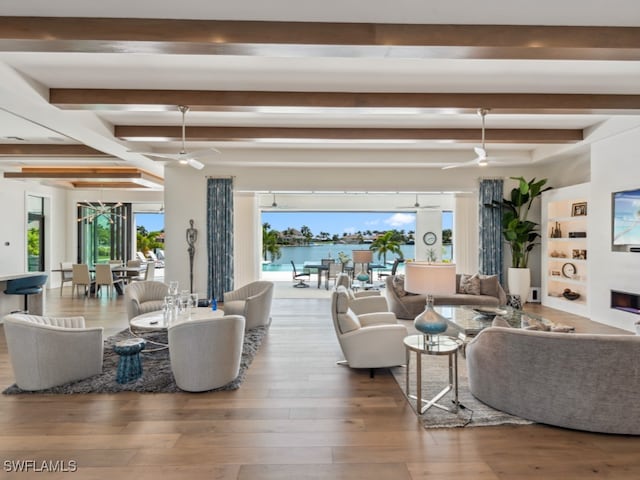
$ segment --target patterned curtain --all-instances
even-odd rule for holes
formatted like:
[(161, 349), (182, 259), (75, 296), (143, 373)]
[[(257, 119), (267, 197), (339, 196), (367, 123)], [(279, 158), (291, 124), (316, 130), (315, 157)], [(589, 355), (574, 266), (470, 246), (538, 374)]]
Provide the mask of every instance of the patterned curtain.
[(498, 275), (501, 284), (504, 285), (503, 278), (503, 246), (504, 244), (502, 234), (502, 212), (500, 208), (492, 205), (492, 200), (501, 201), (503, 198), (503, 179), (483, 179), (480, 181), (479, 202), (479, 270), (481, 274), (490, 275)]
[(233, 290), (234, 281), (233, 262), (233, 181), (229, 178), (209, 178), (207, 184), (207, 239), (208, 261), (208, 293), (219, 301), (224, 301), (224, 292)]

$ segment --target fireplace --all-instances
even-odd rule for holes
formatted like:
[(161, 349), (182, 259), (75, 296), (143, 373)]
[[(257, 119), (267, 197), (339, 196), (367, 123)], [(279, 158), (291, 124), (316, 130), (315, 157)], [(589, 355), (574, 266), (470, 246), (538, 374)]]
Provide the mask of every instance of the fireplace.
[(617, 291), (611, 290), (611, 308), (616, 309), (635, 314), (640, 315), (640, 295), (626, 292)]

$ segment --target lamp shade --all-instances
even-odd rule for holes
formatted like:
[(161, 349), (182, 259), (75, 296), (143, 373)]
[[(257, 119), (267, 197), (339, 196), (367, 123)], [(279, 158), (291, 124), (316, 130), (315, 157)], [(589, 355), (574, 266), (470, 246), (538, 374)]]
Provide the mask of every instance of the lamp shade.
[(432, 295), (452, 295), (456, 293), (456, 264), (444, 263), (409, 262), (405, 266), (405, 289), (407, 292)]
[(353, 264), (362, 263), (368, 263), (372, 262), (373, 258), (373, 252), (370, 250), (352, 250), (353, 258)]

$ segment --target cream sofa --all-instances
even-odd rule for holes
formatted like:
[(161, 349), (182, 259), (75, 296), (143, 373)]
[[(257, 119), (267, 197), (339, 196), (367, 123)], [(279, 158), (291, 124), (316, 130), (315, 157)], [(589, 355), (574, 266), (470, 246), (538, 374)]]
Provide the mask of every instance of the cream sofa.
[[(411, 294), (404, 291), (404, 276), (396, 275), (385, 278), (386, 296), (389, 304), (389, 308), (398, 318), (412, 320), (425, 309), (426, 295)], [(474, 305), (491, 306), (506, 305), (507, 301), (506, 294), (495, 276), (481, 276), (480, 285), (481, 295), (472, 295), (464, 293), (456, 293), (452, 295), (444, 295), (434, 296), (434, 305)], [(460, 292), (460, 284), (461, 274), (456, 274), (456, 292)]]
[(640, 402), (637, 397), (640, 390), (640, 369), (637, 362), (640, 357), (640, 336), (629, 335), (567, 334), (498, 327), (490, 327), (479, 333), (466, 347), (466, 357), (471, 393), (482, 402), (496, 409), (533, 421), (567, 428), (597, 432), (640, 435)]

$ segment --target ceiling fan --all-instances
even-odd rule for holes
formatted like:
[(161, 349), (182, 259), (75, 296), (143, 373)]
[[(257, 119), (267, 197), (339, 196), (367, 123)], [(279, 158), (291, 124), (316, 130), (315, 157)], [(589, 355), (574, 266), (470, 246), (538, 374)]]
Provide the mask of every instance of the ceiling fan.
[(425, 208), (423, 209), (437, 208), (441, 206), (439, 205), (421, 205), (418, 198), (418, 194), (416, 192), (415, 197), (415, 201), (413, 205), (409, 205), (397, 206), (396, 208), (408, 209), (409, 208)]
[(275, 208), (282, 207), (282, 205), (279, 205), (276, 198), (276, 194), (274, 193), (272, 193), (272, 203), (269, 205), (260, 205), (260, 208)]
[(206, 149), (187, 152), (185, 147), (186, 137), (186, 129), (185, 114), (189, 111), (189, 107), (184, 105), (179, 105), (178, 108), (182, 115), (182, 147), (180, 152), (174, 154), (170, 153), (148, 152), (134, 152), (142, 155), (177, 161), (182, 164), (188, 165), (199, 170), (203, 168), (205, 165), (196, 159), (208, 156), (214, 153), (220, 154), (218, 150), (212, 147)]
[[(486, 115), (489, 111), (489, 109), (481, 108), (476, 111), (481, 118), (482, 124), (481, 134), (482, 132), (481, 146), (475, 146), (474, 151), (476, 154), (476, 158), (470, 161), (460, 163), (450, 164), (442, 167), (442, 169), (449, 169), (474, 165), (482, 167), (489, 165), (489, 163), (494, 164), (507, 164), (512, 165), (515, 163), (503, 161), (496, 161), (494, 157), (489, 157), (485, 145), (485, 119)], [(527, 159), (521, 159), (525, 161)]]

